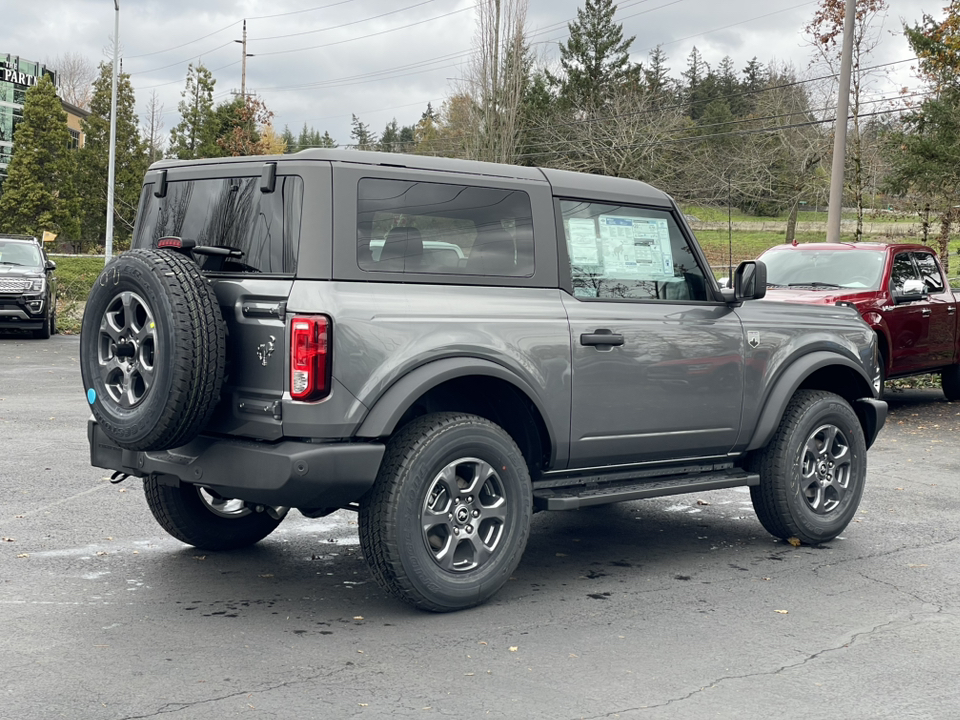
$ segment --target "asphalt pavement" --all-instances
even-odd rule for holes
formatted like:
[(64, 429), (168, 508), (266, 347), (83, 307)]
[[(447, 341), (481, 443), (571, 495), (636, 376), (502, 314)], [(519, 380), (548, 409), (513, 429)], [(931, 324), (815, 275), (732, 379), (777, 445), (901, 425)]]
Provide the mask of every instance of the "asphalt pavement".
[(938, 389), (891, 394), (891, 416), (869, 456), (868, 482), (859, 514), (841, 538), (821, 547), (792, 547), (762, 530), (742, 489), (627, 503), (574, 512), (537, 514), (525, 557), (509, 583), (485, 606), (438, 616), (412, 610), (386, 597), (373, 580), (359, 552), (355, 516), (345, 511), (316, 521), (292, 512), (275, 533), (253, 548), (231, 553), (200, 552), (168, 537), (153, 520), (136, 479), (112, 486), (105, 471), (90, 467), (85, 431), (88, 412), (79, 377), (77, 337), (58, 336), (46, 342), (0, 335), (0, 714), (4, 720), (169, 718), (476, 718), (775, 719), (952, 718), (960, 716), (957, 676), (960, 489), (960, 404), (947, 403)]

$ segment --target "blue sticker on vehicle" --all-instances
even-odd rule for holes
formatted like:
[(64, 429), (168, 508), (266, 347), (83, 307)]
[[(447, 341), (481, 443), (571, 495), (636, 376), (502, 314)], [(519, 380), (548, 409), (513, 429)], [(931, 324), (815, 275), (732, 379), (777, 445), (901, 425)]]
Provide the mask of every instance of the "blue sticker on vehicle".
[(95, 389), (91, 388), (87, 390), (87, 397), (88, 401), (91, 405), (95, 402), (96, 398), (96, 393)]

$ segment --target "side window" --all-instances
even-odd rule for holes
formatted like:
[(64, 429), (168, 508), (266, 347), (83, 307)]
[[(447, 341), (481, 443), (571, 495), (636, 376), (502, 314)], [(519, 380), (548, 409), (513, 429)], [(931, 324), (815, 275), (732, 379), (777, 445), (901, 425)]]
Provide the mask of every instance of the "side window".
[(362, 270), (375, 272), (426, 273), (528, 277), (534, 273), (533, 230), (530, 198), (525, 192), (475, 186), (383, 179), (365, 178), (360, 180), (358, 188), (358, 214), (357, 261)]
[(575, 296), (585, 298), (691, 301), (702, 301), (708, 298), (705, 276), (671, 214), (667, 211), (570, 200), (559, 200)]
[(933, 294), (938, 294), (944, 291), (944, 284), (940, 269), (934, 257), (931, 253), (922, 252), (914, 253), (914, 257), (922, 280), (928, 293)]
[(911, 257), (911, 253), (907, 252), (902, 252), (895, 255), (891, 271), (891, 288), (892, 292), (903, 292), (905, 283), (908, 280), (919, 279), (918, 275)]
[(214, 261), (223, 272), (254, 272), (287, 274), (295, 272), (298, 252), (303, 189), (302, 179), (297, 176), (278, 176), (274, 193), (262, 193), (259, 189), (259, 177), (210, 179), (191, 181), (170, 181), (164, 198), (155, 198), (150, 186), (145, 187), (141, 200), (135, 247), (155, 247), (160, 238), (173, 236), (196, 241), (198, 246), (212, 246), (233, 248), (243, 253), (240, 257), (223, 260), (209, 256), (197, 256), (202, 267), (211, 267)]

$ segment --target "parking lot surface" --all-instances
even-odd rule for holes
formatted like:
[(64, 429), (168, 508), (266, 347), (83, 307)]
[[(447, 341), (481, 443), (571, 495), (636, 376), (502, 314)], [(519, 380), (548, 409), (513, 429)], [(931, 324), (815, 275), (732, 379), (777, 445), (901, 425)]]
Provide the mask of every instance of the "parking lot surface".
[(114, 486), (103, 471), (89, 466), (85, 432), (88, 413), (79, 378), (77, 337), (58, 336), (46, 342), (0, 335), (0, 636), (4, 681), (0, 687), (0, 718), (7, 720), (169, 718), (175, 720), (245, 717), (294, 718), (394, 717), (699, 719), (704, 718), (948, 718), (960, 715), (955, 655), (960, 639), (958, 550), (960, 546), (960, 404), (947, 403), (938, 389), (890, 394), (891, 415), (869, 457), (868, 483), (859, 515), (840, 538), (822, 547), (793, 547), (768, 535), (755, 518), (747, 492), (729, 490), (620, 504), (576, 512), (537, 514), (525, 557), (509, 583), (486, 606), (445, 616), (417, 612), (387, 598), (373, 581), (359, 552), (354, 514), (344, 512), (312, 521), (293, 511), (276, 532), (252, 549), (229, 553), (199, 552), (172, 539), (154, 522), (135, 478)]

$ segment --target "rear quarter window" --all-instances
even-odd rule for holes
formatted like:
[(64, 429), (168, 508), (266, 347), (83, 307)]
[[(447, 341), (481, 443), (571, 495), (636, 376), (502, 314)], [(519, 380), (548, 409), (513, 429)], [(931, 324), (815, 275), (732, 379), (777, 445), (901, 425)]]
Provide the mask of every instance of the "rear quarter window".
[[(259, 177), (219, 178), (168, 182), (166, 194), (163, 198), (154, 197), (152, 184), (145, 186), (142, 196), (134, 246), (144, 248), (156, 247), (158, 240), (165, 237), (176, 237), (195, 241), (198, 246), (212, 246), (238, 249), (243, 255), (225, 260), (219, 270), (226, 272), (246, 272), (280, 274), (293, 274), (296, 270), (302, 210), (303, 182), (299, 176), (278, 176), (275, 192), (263, 194), (259, 188)], [(197, 255), (201, 267), (211, 264), (213, 258)]]
[(529, 196), (525, 192), (486, 187), (389, 179), (363, 178), (358, 184), (358, 217), (357, 262), (362, 270), (372, 272), (411, 273), (529, 277), (534, 274), (534, 248), (532, 210)]

